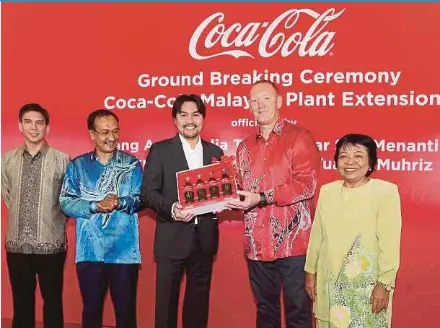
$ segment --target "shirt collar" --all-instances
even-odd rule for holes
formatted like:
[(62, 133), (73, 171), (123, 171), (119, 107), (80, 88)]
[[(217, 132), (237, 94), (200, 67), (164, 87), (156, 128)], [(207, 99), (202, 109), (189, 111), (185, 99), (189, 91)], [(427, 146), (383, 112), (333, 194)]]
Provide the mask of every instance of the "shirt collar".
[[(283, 131), (284, 124), (284, 120), (282, 117), (278, 117), (278, 118), (275, 124), (271, 133), (271, 134), (274, 133), (279, 136), (281, 136)], [(260, 127), (258, 126), (257, 128), (256, 139), (261, 138), (262, 136), (260, 132)]]
[[(43, 144), (39, 151), (42, 155), (46, 155), (48, 151), (49, 147), (49, 146), (46, 140)], [(23, 144), (20, 149), (20, 150), (21, 155), (23, 155), (25, 151), (28, 152), (25, 144)], [(38, 155), (38, 152), (37, 153)]]
[[(96, 155), (96, 149), (94, 149), (90, 154), (90, 159), (91, 161), (95, 160), (99, 161)], [(108, 163), (109, 163), (116, 158), (116, 157), (118, 150), (116, 149), (112, 154), (112, 156), (110, 158)]]
[(202, 147), (201, 138), (199, 135), (198, 141), (194, 149), (191, 148), (191, 146), (187, 140), (179, 133), (180, 134), (178, 134), (182, 144), (183, 148), (189, 150), (194, 151), (200, 149)]

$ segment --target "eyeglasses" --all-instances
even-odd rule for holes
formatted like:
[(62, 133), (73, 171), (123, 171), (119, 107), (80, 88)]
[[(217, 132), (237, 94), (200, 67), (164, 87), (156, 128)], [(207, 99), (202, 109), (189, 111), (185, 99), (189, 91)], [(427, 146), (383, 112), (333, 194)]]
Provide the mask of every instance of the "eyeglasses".
[(108, 138), (110, 135), (117, 136), (119, 135), (119, 129), (115, 129), (111, 131), (110, 130), (102, 131), (98, 131), (94, 129), (92, 130), (99, 135), (104, 138)]

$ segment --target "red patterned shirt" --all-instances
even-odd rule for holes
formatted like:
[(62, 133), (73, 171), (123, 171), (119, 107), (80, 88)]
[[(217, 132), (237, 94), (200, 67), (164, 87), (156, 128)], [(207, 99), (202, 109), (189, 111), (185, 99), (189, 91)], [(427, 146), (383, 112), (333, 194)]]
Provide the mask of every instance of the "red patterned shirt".
[(279, 118), (267, 141), (258, 132), (245, 139), (237, 148), (238, 180), (244, 190), (258, 193), (264, 191), (268, 205), (254, 208), (246, 212), (244, 216), (245, 227), (244, 238), (244, 246), (247, 257), (252, 260), (271, 261), (286, 257), (306, 254), (311, 224), (311, 201), (316, 189), (318, 176), (320, 169), (320, 155), (313, 138), (309, 132), (285, 120)]

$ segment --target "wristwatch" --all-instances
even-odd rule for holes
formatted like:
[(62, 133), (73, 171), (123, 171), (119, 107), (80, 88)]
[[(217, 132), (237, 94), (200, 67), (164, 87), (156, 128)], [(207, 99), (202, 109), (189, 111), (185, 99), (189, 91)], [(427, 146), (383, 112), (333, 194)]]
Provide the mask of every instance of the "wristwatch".
[(267, 203), (266, 197), (264, 193), (265, 192), (260, 192), (259, 195), (260, 195), (260, 199), (259, 204), (262, 205), (266, 205)]

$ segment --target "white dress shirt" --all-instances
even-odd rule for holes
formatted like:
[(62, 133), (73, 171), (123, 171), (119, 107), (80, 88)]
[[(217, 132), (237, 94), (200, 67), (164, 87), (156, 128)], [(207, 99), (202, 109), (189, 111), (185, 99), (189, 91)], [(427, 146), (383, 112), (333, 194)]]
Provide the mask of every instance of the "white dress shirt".
[[(199, 168), (203, 166), (203, 149), (200, 136), (199, 135), (198, 141), (195, 147), (193, 149), (191, 146), (189, 142), (183, 137), (179, 133), (179, 137), (182, 143), (183, 148), (185, 156), (189, 169), (195, 169)], [(196, 216), (195, 219), (194, 223), (198, 225), (198, 219)], [(174, 218), (174, 205), (172, 208), (172, 214)]]
[(203, 149), (201, 141), (201, 138), (199, 137), (198, 141), (193, 150), (191, 146), (187, 140), (179, 134), (179, 137), (182, 143), (183, 148), (185, 156), (189, 169), (195, 169), (199, 168), (203, 166)]

